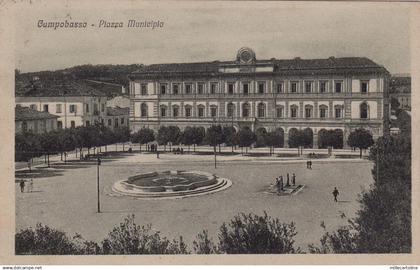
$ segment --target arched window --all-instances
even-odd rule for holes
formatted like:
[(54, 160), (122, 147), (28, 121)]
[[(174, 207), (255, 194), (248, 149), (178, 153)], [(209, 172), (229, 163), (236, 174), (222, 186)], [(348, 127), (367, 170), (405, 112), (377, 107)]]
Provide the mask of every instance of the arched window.
[(142, 103), (141, 106), (141, 117), (147, 117), (148, 115), (148, 107), (146, 103)]
[(167, 106), (165, 105), (161, 105), (160, 108), (160, 116), (162, 117), (166, 117), (167, 115)]
[(323, 119), (327, 118), (328, 114), (328, 106), (324, 105), (320, 105), (319, 108), (319, 118)]
[(311, 105), (305, 105), (305, 118), (312, 118), (313, 116), (313, 106)]
[(232, 117), (235, 115), (234, 111), (235, 113), (235, 105), (233, 103), (229, 103), (227, 106), (227, 117)]
[(250, 107), (249, 102), (248, 104), (247, 102), (243, 104), (242, 107), (242, 117), (249, 117), (250, 113)]
[(363, 119), (367, 119), (369, 116), (369, 108), (366, 102), (364, 102), (360, 104), (360, 118)]
[(257, 107), (258, 115), (257, 113), (258, 117), (265, 117), (265, 104), (263, 103), (259, 103)]

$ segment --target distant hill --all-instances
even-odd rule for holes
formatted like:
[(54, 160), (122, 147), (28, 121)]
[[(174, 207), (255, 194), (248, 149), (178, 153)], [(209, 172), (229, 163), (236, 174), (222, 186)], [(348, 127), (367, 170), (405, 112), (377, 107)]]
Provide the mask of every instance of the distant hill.
[[(127, 75), (132, 72), (144, 66), (140, 64), (132, 64), (130, 65), (82, 65), (54, 71), (45, 71), (21, 73), (17, 70), (15, 76), (16, 86), (15, 90), (17, 94), (22, 91), (35, 80), (47, 84), (57, 83), (65, 81), (73, 81), (90, 80), (105, 83), (99, 86), (110, 96), (114, 96), (117, 89), (121, 92), (121, 87), (117, 87), (120, 85), (128, 89), (128, 80)], [(88, 83), (94, 87), (93, 82)], [(113, 88), (112, 84), (116, 84)]]

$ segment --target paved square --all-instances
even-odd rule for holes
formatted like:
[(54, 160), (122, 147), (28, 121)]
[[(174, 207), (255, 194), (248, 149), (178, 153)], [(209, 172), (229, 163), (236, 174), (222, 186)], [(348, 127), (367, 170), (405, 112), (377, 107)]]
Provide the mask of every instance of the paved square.
[[(368, 160), (314, 160), (312, 170), (307, 170), (305, 161), (276, 161), (260, 159), (228, 158), (219, 157), (218, 168), (214, 169), (211, 156), (201, 157), (185, 155), (181, 157), (166, 153), (158, 160), (155, 155), (145, 154), (127, 154), (105, 160), (100, 167), (101, 197), (102, 214), (96, 213), (96, 165), (76, 164), (72, 166), (54, 166), (42, 177), (34, 178), (34, 193), (21, 193), (16, 183), (16, 230), (32, 226), (39, 222), (64, 231), (71, 235), (79, 233), (88, 240), (101, 241), (114, 226), (118, 224), (129, 214), (135, 214), (137, 223), (142, 224), (152, 223), (154, 229), (171, 239), (182, 235), (191, 249), (196, 235), (204, 229), (208, 230), (213, 240), (217, 240), (218, 229), (222, 223), (228, 221), (239, 212), (262, 214), (264, 210), (271, 216), (276, 217), (285, 222), (295, 221), (297, 229), (296, 243), (305, 250), (310, 243), (318, 243), (323, 231), (320, 225), (323, 220), (328, 230), (333, 230), (342, 224), (346, 224), (348, 218), (353, 217), (359, 206), (357, 199), (361, 191), (368, 188), (372, 181), (371, 171), (372, 165)], [(181, 199), (147, 200), (127, 197), (109, 196), (113, 183), (135, 174), (156, 170), (197, 170), (210, 172), (232, 180), (233, 184), (229, 189), (212, 194)], [(296, 174), (297, 184), (304, 184), (305, 188), (298, 194), (291, 196), (280, 196), (264, 193), (279, 174), (285, 176), (287, 172)], [(334, 203), (332, 193), (334, 186), (340, 190), (339, 203)]]

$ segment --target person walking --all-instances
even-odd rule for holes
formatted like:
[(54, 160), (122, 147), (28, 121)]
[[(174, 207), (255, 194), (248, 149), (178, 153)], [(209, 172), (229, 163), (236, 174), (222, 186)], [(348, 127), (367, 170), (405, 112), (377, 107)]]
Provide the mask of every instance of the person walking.
[(338, 187), (334, 187), (334, 189), (332, 193), (334, 197), (334, 202), (338, 202), (337, 198), (339, 194), (339, 192), (337, 188)]
[(33, 180), (32, 178), (29, 182), (28, 191), (32, 193), (33, 191), (33, 187), (34, 185)]
[(292, 185), (295, 186), (296, 184), (296, 177), (294, 172), (292, 175)]
[(20, 186), (21, 193), (25, 192), (24, 191), (25, 185), (25, 181), (22, 179), (21, 179), (19, 184)]

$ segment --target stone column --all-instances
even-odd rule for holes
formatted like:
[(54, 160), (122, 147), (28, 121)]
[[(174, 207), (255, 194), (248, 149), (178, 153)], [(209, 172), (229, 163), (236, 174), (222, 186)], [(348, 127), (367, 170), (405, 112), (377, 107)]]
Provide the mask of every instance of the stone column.
[(313, 149), (318, 149), (318, 130), (314, 129), (313, 132)]
[(285, 127), (284, 134), (284, 148), (289, 148), (289, 143), (288, 145), (289, 139), (289, 134), (286, 128)]

